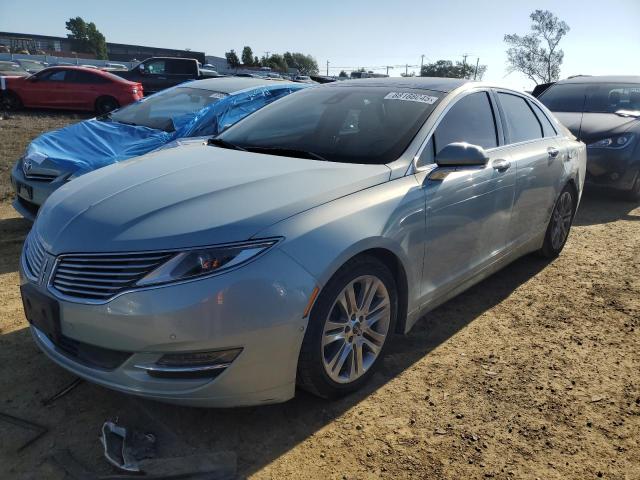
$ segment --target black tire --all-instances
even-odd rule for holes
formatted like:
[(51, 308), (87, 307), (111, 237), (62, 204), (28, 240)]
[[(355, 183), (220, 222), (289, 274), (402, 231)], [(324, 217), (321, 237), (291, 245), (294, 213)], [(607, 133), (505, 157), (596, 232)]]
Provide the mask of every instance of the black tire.
[(108, 96), (104, 96), (97, 99), (95, 105), (95, 109), (98, 114), (102, 115), (110, 112), (116, 109), (120, 106), (118, 102), (114, 97)]
[(640, 172), (636, 173), (636, 178), (632, 187), (629, 191), (625, 192), (624, 197), (627, 201), (636, 202), (640, 201)]
[[(543, 245), (538, 253), (545, 258), (556, 258), (560, 253), (564, 247), (568, 238), (575, 213), (577, 204), (577, 195), (575, 190), (572, 185), (567, 185), (562, 191), (557, 199), (546, 231)], [(564, 223), (564, 230), (567, 232), (562, 234), (562, 238), (554, 237), (558, 233), (554, 230), (561, 219)]]
[[(303, 341), (298, 364), (297, 383), (303, 389), (322, 398), (338, 398), (357, 390), (368, 381), (378, 367), (394, 332), (398, 313), (397, 289), (394, 278), (390, 271), (382, 262), (371, 256), (361, 256), (353, 259), (340, 268), (329, 281), (318, 297), (312, 309)], [(384, 286), (388, 295), (389, 313), (388, 326), (384, 340), (377, 356), (369, 365), (360, 377), (348, 383), (339, 383), (333, 380), (326, 371), (324, 363), (325, 347), (322, 346), (325, 325), (339, 296), (346, 287), (355, 280), (364, 276), (377, 278)], [(361, 290), (356, 296), (359, 304), (364, 295)], [(355, 342), (351, 346), (352, 355), (355, 355)], [(354, 329), (350, 335), (356, 334)]]
[(0, 105), (2, 109), (11, 111), (16, 110), (23, 108), (23, 104), (19, 96), (15, 92), (7, 90), (9, 91), (3, 91), (0, 97)]

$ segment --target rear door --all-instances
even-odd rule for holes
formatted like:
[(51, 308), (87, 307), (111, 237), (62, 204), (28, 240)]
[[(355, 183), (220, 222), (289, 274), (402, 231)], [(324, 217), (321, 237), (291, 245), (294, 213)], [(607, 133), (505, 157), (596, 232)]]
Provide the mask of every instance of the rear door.
[(516, 170), (516, 180), (514, 202), (509, 231), (508, 243), (514, 247), (526, 242), (545, 228), (560, 188), (560, 184), (564, 168), (563, 163), (566, 157), (565, 147), (560, 136), (542, 110), (529, 99), (513, 92), (499, 91), (497, 93), (506, 141), (512, 163)]
[(176, 85), (191, 80), (196, 79), (198, 75), (197, 65), (195, 61), (175, 59), (168, 59), (166, 62), (166, 72), (171, 85)]
[[(505, 251), (513, 198), (515, 175), (515, 168), (510, 166), (508, 154), (503, 147), (503, 141), (495, 104), (492, 94), (486, 90), (474, 90), (460, 97), (443, 115), (418, 160), (418, 169), (424, 169), (429, 173), (418, 179), (423, 181), (427, 205), (426, 247), (423, 280), (424, 303), (435, 300), (443, 294), (473, 276), (491, 263)], [(455, 142), (465, 142), (483, 147), (490, 158), (484, 167), (463, 167), (444, 169), (436, 168), (435, 157), (447, 145)]]
[(75, 107), (79, 108), (92, 110), (95, 109), (95, 103), (97, 98), (106, 92), (105, 86), (112, 82), (99, 74), (87, 71), (77, 71), (73, 82), (75, 90), (73, 102)]

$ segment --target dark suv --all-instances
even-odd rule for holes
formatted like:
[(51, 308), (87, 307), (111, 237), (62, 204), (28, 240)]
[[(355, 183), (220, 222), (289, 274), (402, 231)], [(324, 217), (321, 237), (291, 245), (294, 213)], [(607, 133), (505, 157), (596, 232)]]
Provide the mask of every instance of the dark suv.
[(640, 200), (640, 76), (580, 76), (557, 82), (544, 91), (539, 98), (576, 137), (588, 146), (586, 183), (596, 185), (621, 191), (632, 200)]

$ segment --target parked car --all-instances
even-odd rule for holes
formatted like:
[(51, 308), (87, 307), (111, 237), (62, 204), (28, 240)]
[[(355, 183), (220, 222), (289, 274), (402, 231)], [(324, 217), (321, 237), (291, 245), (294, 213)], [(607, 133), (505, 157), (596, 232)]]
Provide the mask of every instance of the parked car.
[(309, 76), (305, 75), (296, 75), (293, 80), (297, 82), (306, 83), (315, 83)]
[(123, 64), (110, 62), (106, 62), (104, 68), (108, 70), (109, 71), (124, 71), (129, 69)]
[(50, 194), (71, 179), (98, 168), (136, 156), (144, 154), (161, 147), (171, 145), (179, 139), (189, 138), (202, 142), (202, 137), (214, 135), (258, 109), (288, 94), (301, 89), (299, 84), (231, 77), (196, 81), (168, 89), (111, 113), (44, 134), (32, 141), (24, 154), (15, 164), (11, 174), (11, 179), (16, 195), (13, 205), (16, 210), (27, 218), (34, 219), (38, 209)]
[(208, 78), (213, 78), (218, 76), (217, 72), (210, 71), (201, 69), (197, 60), (189, 58), (157, 57), (152, 57), (143, 61), (130, 70), (124, 71), (114, 71), (114, 73), (128, 80), (139, 82), (143, 85), (145, 94), (149, 95), (169, 87), (177, 85), (186, 81)]
[(576, 137), (587, 144), (588, 152), (587, 174), (586, 180), (589, 185), (620, 191), (631, 201), (640, 201), (640, 76), (579, 76), (557, 82), (544, 91), (539, 98)]
[(281, 402), (293, 397), (296, 384), (322, 397), (336, 397), (359, 389), (374, 372), (394, 332), (406, 332), (425, 313), (520, 256), (535, 251), (552, 258), (562, 252), (581, 195), (587, 151), (537, 100), (517, 92), (457, 79), (391, 78), (340, 82), (309, 88), (269, 105), (210, 140), (209, 145), (195, 144), (162, 151), (86, 174), (53, 193), (43, 207), (25, 244), (21, 261), (21, 292), (35, 342), (52, 360), (81, 377), (116, 390), (168, 402), (205, 406), (235, 406)]
[(42, 70), (48, 66), (48, 64), (44, 62), (33, 60), (29, 60), (19, 59), (15, 61), (17, 63), (25, 70), (30, 74), (36, 73)]
[(130, 82), (109, 73), (98, 70), (81, 67), (50, 67), (28, 77), (12, 78), (7, 78), (3, 85), (2, 98), (4, 107), (10, 109), (18, 109), (23, 107), (34, 108), (50, 108), (70, 110), (82, 110), (95, 111), (102, 114), (141, 99), (143, 95), (142, 86), (138, 83)]
[(27, 76), (30, 74), (24, 68), (15, 62), (11, 61), (0, 61), (0, 76)]

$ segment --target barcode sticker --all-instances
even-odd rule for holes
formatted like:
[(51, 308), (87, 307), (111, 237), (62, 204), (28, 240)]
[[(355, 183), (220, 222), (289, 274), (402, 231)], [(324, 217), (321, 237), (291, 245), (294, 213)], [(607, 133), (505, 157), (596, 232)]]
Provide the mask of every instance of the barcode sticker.
[(386, 99), (408, 101), (424, 103), (432, 105), (438, 100), (438, 97), (430, 96), (431, 95), (413, 93), (405, 92), (390, 92), (383, 98)]

